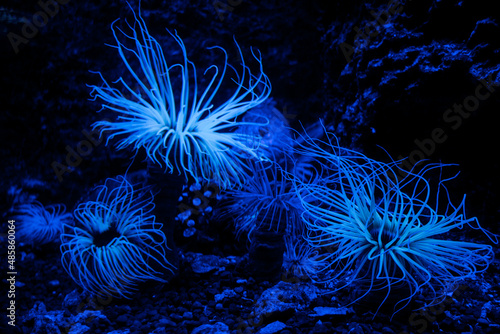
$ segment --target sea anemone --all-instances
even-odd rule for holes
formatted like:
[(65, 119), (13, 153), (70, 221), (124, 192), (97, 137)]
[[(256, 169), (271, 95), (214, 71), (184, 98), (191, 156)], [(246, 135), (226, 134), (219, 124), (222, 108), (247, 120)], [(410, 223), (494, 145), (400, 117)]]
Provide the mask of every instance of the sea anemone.
[(285, 232), (300, 235), (303, 227), (301, 217), (302, 209), (289, 174), (276, 162), (269, 160), (248, 159), (246, 163), (249, 176), (247, 181), (239, 188), (229, 189), (221, 193), (224, 201), (218, 210), (218, 216), (231, 217), (234, 221), (238, 234), (246, 232), (249, 238), (254, 230), (266, 230), (281, 233)]
[[(134, 14), (135, 21), (133, 25), (127, 24), (130, 31), (128, 34), (113, 23), (112, 30), (117, 43), (115, 47), (134, 82), (128, 83), (121, 77), (113, 85), (121, 88), (113, 87), (101, 76), (104, 83), (103, 87), (91, 86), (94, 99), (100, 98), (104, 103), (102, 107), (118, 114), (116, 121), (99, 121), (94, 126), (110, 133), (108, 141), (115, 137), (120, 137), (116, 148), (132, 147), (136, 152), (141, 147), (145, 148), (148, 158), (172, 173), (176, 171), (186, 177), (191, 176), (196, 180), (200, 177), (208, 182), (214, 180), (224, 188), (244, 181), (243, 170), (238, 162), (241, 155), (250, 156), (254, 153), (245, 143), (256, 141), (234, 131), (239, 124), (236, 120), (248, 110), (262, 103), (270, 94), (271, 86), (268, 78), (263, 72), (260, 53), (251, 51), (259, 66), (259, 75), (253, 75), (245, 62), (239, 45), (235, 42), (241, 58), (241, 73), (227, 63), (227, 52), (221, 47), (209, 48), (220, 50), (225, 56), (224, 64), (221, 68), (215, 65), (210, 66), (204, 73), (212, 73), (207, 85), (203, 92), (199, 95), (196, 66), (188, 58), (184, 43), (176, 32), (170, 34), (178, 45), (183, 59), (181, 62), (167, 65), (161, 45), (150, 35), (142, 16)], [(231, 82), (237, 85), (232, 96), (224, 102), (215, 106), (214, 99), (226, 76), (227, 70), (235, 72)], [(179, 72), (180, 76), (180, 83), (174, 84), (179, 79), (173, 76)], [(140, 70), (135, 69), (132, 64), (139, 62)]]
[(143, 189), (135, 192), (132, 186), (124, 177), (120, 176), (115, 179), (107, 179), (104, 185), (95, 189), (96, 199), (80, 204), (74, 212), (75, 220), (75, 226), (65, 226), (65, 230), (61, 237), (62, 242), (61, 249), (63, 266), (76, 283), (85, 290), (100, 296), (112, 296), (129, 298), (138, 283), (147, 280), (156, 280), (162, 282), (164, 273), (159, 271), (165, 269), (171, 272), (172, 267), (166, 258), (166, 239), (164, 234), (161, 230), (162, 224), (155, 222), (155, 216), (151, 214), (154, 207), (152, 193)]
[[(406, 177), (398, 180), (395, 163), (387, 164), (375, 161), (349, 150), (332, 147), (332, 154), (309, 139), (302, 148), (311, 148), (311, 155), (329, 162), (324, 168), (326, 175), (321, 183), (300, 185), (297, 192), (305, 211), (303, 215), (307, 229), (307, 240), (311, 246), (319, 250), (321, 257), (318, 282), (336, 284), (335, 291), (355, 283), (365, 291), (356, 301), (366, 296), (372, 291), (383, 290), (386, 294), (379, 307), (386, 301), (395, 287), (407, 289), (409, 295), (400, 298), (394, 307), (396, 312), (404, 308), (423, 287), (429, 288), (432, 293), (430, 305), (438, 303), (444, 298), (448, 286), (486, 270), (492, 259), (493, 251), (491, 246), (464, 241), (445, 240), (443, 234), (466, 225), (481, 230), (476, 218), (465, 218), (464, 200), (456, 207), (448, 202), (443, 214), (438, 205), (432, 206), (430, 186), (425, 174), (431, 170), (444, 167), (440, 165), (430, 165), (419, 173), (409, 172)], [(435, 201), (439, 204), (440, 190), (447, 190), (440, 181)], [(345, 156), (337, 155), (343, 151)]]
[(59, 241), (60, 234), (62, 233), (64, 224), (71, 224), (72, 220), (72, 214), (64, 212), (66, 209), (64, 205), (60, 204), (52, 205), (44, 207), (41, 203), (36, 201), (32, 203), (20, 205), (17, 210), (18, 213), (15, 219), (17, 227), (16, 234), (19, 239), (19, 241), (29, 243), (33, 245), (42, 245), (53, 242)]
[(319, 267), (320, 261), (320, 256), (317, 248), (311, 247), (304, 239), (301, 235), (297, 236), (288, 233), (285, 237), (285, 252), (283, 258), (283, 268), (288, 277), (288, 274), (302, 279), (314, 277)]
[[(244, 137), (252, 141), (247, 143), (248, 147), (258, 147), (254, 152), (259, 158), (278, 160), (284, 153), (283, 147), (285, 147), (293, 145), (292, 132), (288, 121), (280, 110), (276, 107), (277, 103), (271, 98), (269, 98), (258, 106), (251, 109), (243, 115), (241, 124), (235, 132), (244, 135)], [(265, 119), (266, 124), (262, 124)]]
[[(309, 183), (313, 184), (320, 179), (321, 170), (318, 170), (317, 157), (304, 154), (301, 146), (296, 147), (297, 141), (293, 139), (292, 135), (301, 136), (301, 134), (278, 122), (280, 118), (272, 115), (278, 113), (273, 103), (266, 103), (258, 111), (252, 110), (244, 117), (265, 117), (273, 121), (277, 128), (276, 133), (274, 128), (262, 127), (266, 132), (261, 136), (265, 144), (265, 148), (259, 150), (259, 158), (248, 159), (242, 160), (248, 176), (246, 182), (237, 188), (226, 189), (221, 192), (222, 201), (215, 215), (220, 218), (230, 217), (234, 222), (238, 234), (247, 233), (250, 240), (254, 230), (269, 231), (290, 235), (300, 238), (304, 230), (304, 225), (301, 217), (303, 210), (301, 203), (296, 193), (296, 183)], [(254, 127), (241, 127), (238, 131), (247, 132), (260, 132)]]

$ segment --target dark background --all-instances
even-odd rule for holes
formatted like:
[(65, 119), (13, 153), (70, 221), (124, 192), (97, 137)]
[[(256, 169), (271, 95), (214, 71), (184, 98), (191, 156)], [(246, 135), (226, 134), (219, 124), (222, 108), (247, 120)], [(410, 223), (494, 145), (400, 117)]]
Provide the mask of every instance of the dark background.
[[(500, 81), (500, 24), (493, 1), (403, 1), (399, 2), (400, 13), (390, 15), (390, 19), (348, 63), (339, 46), (344, 42), (353, 45), (357, 27), (362, 29), (374, 19), (370, 12), (380, 13), (387, 10), (389, 1), (222, 1), (141, 1), (142, 14), (152, 35), (162, 44), (167, 58), (170, 50), (178, 50), (165, 28), (177, 30), (186, 45), (190, 59), (196, 63), (200, 71), (221, 60), (220, 54), (207, 51), (206, 47), (218, 45), (228, 50), (230, 60), (238, 61), (233, 36), (237, 40), (248, 60), (251, 46), (261, 51), (265, 70), (273, 85), (272, 95), (281, 111), (285, 110), (292, 126), (298, 128), (321, 119), (339, 138), (343, 145), (361, 150), (368, 156), (386, 161), (411, 155), (418, 147), (414, 141), (429, 138), (434, 128), (446, 130), (447, 139), (439, 144), (426, 156), (430, 161), (457, 164), (460, 175), (447, 186), (456, 201), (466, 194), (468, 216), (477, 216), (485, 227), (498, 232), (499, 207), (498, 112), (500, 93), (494, 92), (455, 130), (442, 120), (445, 111), (474, 93), (481, 80), (488, 77)], [(45, 204), (64, 203), (70, 208), (95, 184), (100, 183), (107, 177), (123, 174), (130, 165), (130, 152), (116, 150), (102, 142), (59, 182), (51, 165), (55, 161), (65, 164), (68, 146), (74, 149), (85, 137), (81, 130), (90, 130), (93, 123), (106, 115), (96, 113), (100, 103), (89, 100), (90, 85), (100, 85), (100, 77), (90, 71), (101, 71), (106, 78), (113, 80), (124, 74), (123, 66), (114, 49), (104, 45), (115, 43), (109, 26), (116, 18), (131, 18), (131, 10), (124, 1), (74, 1), (59, 5), (58, 10), (16, 53), (7, 37), (10, 32), (22, 36), (23, 18), (33, 22), (33, 15), (42, 10), (38, 1), (3, 1), (0, 6), (1, 126), (0, 194), (3, 217), (8, 216), (10, 207), (29, 198), (36, 198)], [(145, 168), (145, 164), (137, 160), (131, 169)], [(131, 6), (138, 9), (138, 1), (130, 1)]]

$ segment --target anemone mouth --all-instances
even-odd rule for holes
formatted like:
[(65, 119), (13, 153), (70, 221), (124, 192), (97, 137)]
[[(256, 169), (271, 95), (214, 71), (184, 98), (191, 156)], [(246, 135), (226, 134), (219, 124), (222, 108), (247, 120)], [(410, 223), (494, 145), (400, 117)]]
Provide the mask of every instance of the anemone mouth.
[(398, 238), (398, 235), (392, 231), (388, 230), (383, 227), (375, 227), (369, 230), (369, 231), (371, 239), (375, 242), (376, 242), (379, 248), (387, 250), (391, 248), (395, 243), (392, 241)]
[(93, 239), (93, 244), (97, 247), (104, 247), (108, 245), (113, 242), (114, 239), (121, 237), (121, 235), (118, 231), (116, 227), (116, 222), (112, 222), (106, 230), (101, 232), (97, 232), (94, 236)]
[(367, 228), (368, 236), (370, 243), (375, 243), (379, 249), (387, 251), (397, 243), (396, 241), (401, 237), (397, 230), (395, 225), (391, 222), (376, 215), (368, 218)]

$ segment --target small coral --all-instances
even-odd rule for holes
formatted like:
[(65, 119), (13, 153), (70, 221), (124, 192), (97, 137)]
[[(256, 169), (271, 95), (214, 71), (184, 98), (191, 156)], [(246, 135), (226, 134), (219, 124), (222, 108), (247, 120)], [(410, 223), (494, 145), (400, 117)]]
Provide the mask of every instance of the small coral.
[(60, 204), (56, 205), (52, 205), (45, 207), (39, 202), (32, 202), (34, 203), (20, 205), (17, 210), (18, 214), (15, 219), (16, 221), (17, 229), (16, 234), (19, 239), (19, 241), (29, 243), (36, 246), (59, 241), (60, 234), (62, 233), (64, 224), (71, 224), (72, 220), (72, 215), (65, 212), (65, 206)]
[(289, 235), (285, 235), (285, 245), (286, 249), (284, 254), (283, 263), (283, 268), (285, 272), (299, 278), (309, 278), (315, 276), (320, 264), (320, 256), (317, 249), (310, 246), (301, 236)]
[(108, 179), (103, 186), (96, 188), (96, 199), (80, 204), (75, 211), (75, 226), (66, 226), (65, 231), (61, 236), (62, 243), (61, 248), (63, 266), (77, 284), (87, 291), (102, 296), (112, 296), (129, 298), (138, 283), (147, 280), (164, 281), (161, 269), (172, 271), (172, 267), (166, 258), (166, 239), (164, 234), (161, 230), (162, 225), (156, 222), (152, 211), (154, 207), (152, 194), (146, 190), (134, 191), (133, 187), (125, 178), (120, 176), (115, 179)]

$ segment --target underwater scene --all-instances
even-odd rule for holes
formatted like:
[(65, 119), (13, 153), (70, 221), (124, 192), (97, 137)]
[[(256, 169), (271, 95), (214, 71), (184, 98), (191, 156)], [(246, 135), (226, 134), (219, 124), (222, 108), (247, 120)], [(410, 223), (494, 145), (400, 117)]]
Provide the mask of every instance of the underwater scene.
[(234, 0), (113, 0), (105, 1), (33, 0), (25, 1), (3, 0), (0, 6), (1, 62), (1, 137), (0, 184), (1, 310), (0, 333), (39, 334), (310, 334), (500, 333), (500, 163), (498, 158), (500, 91), (500, 17), (493, 1), (451, 0), (280, 1)]

